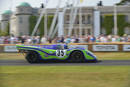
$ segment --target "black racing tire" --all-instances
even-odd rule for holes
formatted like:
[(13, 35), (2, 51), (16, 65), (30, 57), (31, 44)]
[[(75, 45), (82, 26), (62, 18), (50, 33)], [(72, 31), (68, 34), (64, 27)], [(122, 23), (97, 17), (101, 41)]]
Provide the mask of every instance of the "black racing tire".
[(40, 58), (37, 52), (33, 51), (29, 51), (26, 53), (26, 57), (25, 57), (28, 62), (31, 63), (39, 63), (40, 62)]
[(77, 50), (75, 51), (74, 51), (70, 54), (69, 61), (72, 62), (85, 62), (85, 60), (84, 55), (81, 51)]

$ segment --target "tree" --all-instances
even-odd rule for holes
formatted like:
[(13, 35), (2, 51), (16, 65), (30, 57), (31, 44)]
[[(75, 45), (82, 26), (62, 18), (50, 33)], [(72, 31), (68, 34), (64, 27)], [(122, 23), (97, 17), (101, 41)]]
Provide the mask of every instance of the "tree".
[(112, 28), (114, 27), (113, 16), (114, 15), (105, 15), (104, 17), (104, 21), (102, 23), (102, 27), (106, 29), (106, 33), (107, 35), (112, 34)]
[(29, 35), (31, 35), (36, 24), (37, 20), (37, 16), (30, 16), (29, 19), (29, 24), (30, 22), (29, 27)]
[(6, 35), (7, 37), (10, 33), (10, 26), (9, 21), (6, 27), (6, 31), (4, 32), (8, 33)]
[(43, 16), (39, 26), (40, 37), (42, 37), (44, 34), (44, 18)]
[(0, 28), (0, 36), (8, 36), (9, 35), (9, 31), (10, 27), (9, 24), (10, 26), (9, 21), (8, 23), (4, 31), (3, 32)]
[(128, 28), (128, 22), (125, 21), (125, 15), (118, 15), (117, 17), (118, 23), (117, 21), (118, 29), (118, 35), (122, 36), (124, 34), (124, 30), (127, 26)]
[[(30, 30), (29, 35), (31, 35), (35, 26), (37, 22), (37, 18), (39, 17), (36, 16), (30, 16), (29, 21), (29, 32)], [(35, 34), (38, 34), (39, 32), (40, 36), (43, 36), (44, 34), (44, 16), (43, 16), (41, 21), (38, 27), (39, 31), (38, 29), (38, 33)], [(48, 20), (47, 22), (48, 32), (49, 30), (54, 16), (52, 15), (48, 15)]]
[[(103, 20), (101, 23), (102, 28), (105, 28), (106, 29), (106, 33), (107, 35), (112, 34), (112, 30), (114, 27), (114, 21), (113, 23), (114, 18), (113, 20), (114, 16), (112, 15), (104, 15), (104, 19), (102, 16)], [(130, 26), (130, 23), (128, 22), (126, 22), (125, 17), (125, 15), (119, 14), (118, 13), (117, 18), (118, 22), (117, 20), (118, 31), (118, 35), (122, 36), (124, 34), (124, 30), (125, 28)]]
[(123, 5), (127, 2), (130, 2), (130, 0), (122, 0), (118, 3), (116, 4), (119, 5)]

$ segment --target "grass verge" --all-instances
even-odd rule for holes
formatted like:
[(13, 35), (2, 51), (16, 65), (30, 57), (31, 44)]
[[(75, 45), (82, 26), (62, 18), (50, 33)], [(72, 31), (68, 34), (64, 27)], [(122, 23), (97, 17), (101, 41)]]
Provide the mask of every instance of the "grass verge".
[[(95, 53), (94, 53), (97, 57), (99, 60), (130, 60), (130, 52), (107, 52), (109, 53), (103, 52), (105, 53), (101, 52), (97, 52)], [(0, 59), (26, 59), (23, 57), (25, 56), (20, 53), (0, 53)]]
[(94, 53), (97, 57), (99, 60), (130, 60), (130, 52), (98, 52)]
[(128, 66), (89, 66), (43, 66), (45, 67), (41, 66), (1, 66), (0, 69), (0, 87), (130, 87), (130, 76), (129, 71), (130, 73), (130, 67)]

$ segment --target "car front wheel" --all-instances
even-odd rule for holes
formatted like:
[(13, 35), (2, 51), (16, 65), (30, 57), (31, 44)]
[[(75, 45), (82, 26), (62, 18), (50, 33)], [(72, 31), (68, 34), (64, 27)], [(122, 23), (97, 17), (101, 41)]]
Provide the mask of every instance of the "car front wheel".
[(85, 61), (84, 56), (84, 54), (80, 51), (75, 51), (71, 53), (70, 58), (70, 62), (84, 62)]

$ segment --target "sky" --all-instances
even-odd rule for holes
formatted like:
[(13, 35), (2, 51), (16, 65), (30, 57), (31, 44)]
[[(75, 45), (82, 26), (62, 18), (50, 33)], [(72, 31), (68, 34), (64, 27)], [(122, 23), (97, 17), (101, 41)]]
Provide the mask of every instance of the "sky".
[[(10, 10), (15, 11), (16, 7), (17, 6), (22, 2), (27, 2), (33, 7), (40, 7), (41, 3), (46, 3), (44, 2), (48, 1), (47, 7), (49, 8), (53, 8), (57, 6), (59, 0), (0, 0), (0, 15), (6, 10), (12, 9)], [(96, 5), (100, 0), (83, 0), (82, 4), (81, 2), (80, 5), (81, 6), (96, 6)], [(103, 5), (106, 6), (111, 6), (115, 4), (116, 3), (120, 2), (120, 0), (102, 0), (100, 1), (103, 1)], [(73, 3), (71, 2), (75, 0), (61, 0), (61, 6), (60, 4), (61, 7), (65, 5), (66, 2), (71, 3)]]

